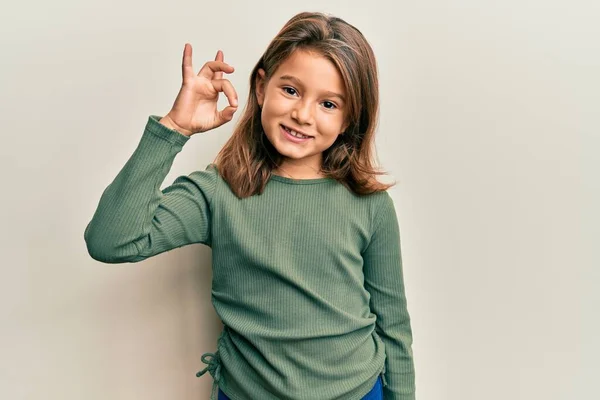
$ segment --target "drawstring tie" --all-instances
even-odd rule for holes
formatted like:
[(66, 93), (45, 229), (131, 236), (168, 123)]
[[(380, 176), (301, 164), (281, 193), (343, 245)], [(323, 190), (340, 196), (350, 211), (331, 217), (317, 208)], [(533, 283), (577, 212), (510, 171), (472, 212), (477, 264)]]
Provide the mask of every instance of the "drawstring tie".
[(384, 360), (384, 362), (383, 369), (381, 373), (382, 380), (384, 388), (386, 385), (387, 387), (387, 382), (385, 376), (386, 369), (385, 362)]
[(211, 392), (210, 400), (217, 400), (218, 391), (217, 393), (216, 389), (218, 389), (218, 383), (221, 377), (221, 369), (220, 358), (217, 350), (217, 353), (204, 353), (201, 358), (202, 362), (207, 363), (207, 367), (200, 371), (196, 373), (196, 377), (200, 377), (208, 371), (212, 376), (214, 380)]
[[(218, 393), (216, 390), (221, 377), (221, 368), (220, 357), (217, 350), (217, 353), (212, 353), (208, 352), (203, 354), (200, 360), (208, 366), (200, 371), (196, 373), (196, 377), (200, 377), (208, 371), (213, 378), (213, 384), (211, 392), (210, 400), (217, 400)], [(385, 360), (382, 371), (380, 374), (382, 378), (383, 387), (387, 386), (387, 382), (385, 376), (386, 369)]]

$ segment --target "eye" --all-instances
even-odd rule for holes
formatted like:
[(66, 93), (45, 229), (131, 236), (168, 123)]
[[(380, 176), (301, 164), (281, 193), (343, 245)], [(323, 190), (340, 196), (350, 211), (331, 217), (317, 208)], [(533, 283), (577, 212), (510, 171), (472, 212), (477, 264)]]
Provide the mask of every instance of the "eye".
[(295, 93), (295, 89), (290, 87), (284, 87), (283, 90), (287, 92), (285, 93), (291, 94), (288, 92), (287, 91), (288, 89), (294, 91)]
[[(295, 89), (291, 87), (286, 86), (282, 89), (288, 94), (294, 95), (296, 92), (296, 90)], [(338, 108), (336, 107), (338, 106), (334, 103), (330, 101), (326, 101), (322, 103), (328, 103), (332, 105), (334, 107), (325, 107), (326, 109), (331, 110)], [(290, 90), (294, 92), (295, 93), (289, 93), (288, 90)]]
[(329, 108), (325, 107), (328, 109), (334, 109), (338, 107), (333, 103), (329, 101), (325, 101), (324, 103), (328, 103), (332, 105), (333, 107), (334, 108)]

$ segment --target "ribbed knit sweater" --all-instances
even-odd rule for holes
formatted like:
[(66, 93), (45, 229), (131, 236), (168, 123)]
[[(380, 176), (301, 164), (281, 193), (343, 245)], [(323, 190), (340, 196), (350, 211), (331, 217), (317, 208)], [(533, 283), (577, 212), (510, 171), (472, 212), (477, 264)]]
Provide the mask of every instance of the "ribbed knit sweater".
[(193, 243), (201, 243), (212, 248), (212, 303), (224, 326), (214, 352), (206, 352), (201, 359), (207, 365), (197, 376), (208, 371), (213, 378), (212, 400), (218, 387), (233, 400), (358, 400), (371, 390), (379, 374), (383, 377), (385, 400), (415, 400), (415, 377), (412, 349), (412, 334), (404, 287), (399, 228), (393, 200), (386, 191), (359, 197), (333, 178), (294, 179), (272, 174), (262, 194), (238, 199), (212, 163), (202, 170), (177, 177), (171, 185), (159, 190), (176, 156), (190, 138), (159, 123), (160, 116), (150, 115), (138, 146), (110, 185), (104, 190), (96, 210), (83, 235), (91, 258), (106, 263), (135, 263), (161, 253)]

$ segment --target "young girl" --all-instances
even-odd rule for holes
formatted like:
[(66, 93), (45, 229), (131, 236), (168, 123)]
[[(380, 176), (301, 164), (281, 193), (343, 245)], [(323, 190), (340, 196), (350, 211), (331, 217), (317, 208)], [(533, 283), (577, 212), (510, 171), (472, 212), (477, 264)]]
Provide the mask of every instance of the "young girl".
[[(171, 110), (164, 117), (150, 115), (138, 147), (111, 184), (104, 190), (95, 214), (85, 230), (87, 249), (92, 258), (107, 263), (137, 262), (181, 246), (200, 242), (211, 247), (213, 265), (212, 302), (224, 325), (215, 353), (205, 353), (201, 360), (208, 365), (197, 376), (209, 372), (214, 379), (212, 399), (218, 386), (218, 399), (249, 400), (293, 399), (298, 400), (415, 399), (411, 327), (404, 287), (398, 222), (393, 202), (387, 191), (390, 186), (376, 181), (372, 158), (379, 99), (377, 69), (373, 51), (359, 30), (342, 20), (325, 14), (303, 12), (291, 18), (268, 46), (251, 73), (249, 99), (234, 132), (214, 161), (203, 170), (178, 177), (170, 187), (159, 189), (175, 158), (193, 134), (208, 131), (231, 120), (238, 106), (237, 94), (230, 81), (221, 77), (234, 71), (220, 51), (195, 74), (192, 65), (192, 47), (186, 43), (183, 54), (183, 84)], [(230, 105), (217, 112), (218, 92), (224, 92)]]

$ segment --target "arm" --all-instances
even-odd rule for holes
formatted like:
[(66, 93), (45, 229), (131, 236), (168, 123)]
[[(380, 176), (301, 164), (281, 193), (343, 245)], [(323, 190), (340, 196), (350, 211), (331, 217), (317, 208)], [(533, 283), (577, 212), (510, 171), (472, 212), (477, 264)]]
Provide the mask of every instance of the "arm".
[(210, 205), (216, 182), (216, 170), (210, 165), (203, 171), (196, 171), (187, 176), (180, 176), (168, 187), (161, 191), (160, 187), (171, 167), (175, 157), (190, 138), (160, 123), (159, 117), (154, 115), (149, 118), (140, 142), (133, 154), (111, 184), (104, 190), (96, 210), (84, 233), (88, 252), (92, 258), (107, 263), (137, 262), (168, 250), (192, 243), (202, 243), (210, 245), (210, 222), (211, 218)]
[(373, 313), (377, 315), (376, 332), (385, 344), (386, 354), (384, 396), (384, 400), (415, 400), (415, 375), (412, 348), (412, 333), (404, 285), (400, 244), (399, 226), (392, 198), (387, 192), (383, 192), (376, 203), (375, 219), (373, 233), (370, 243), (363, 253), (365, 282), (365, 288), (371, 294), (370, 306)]

